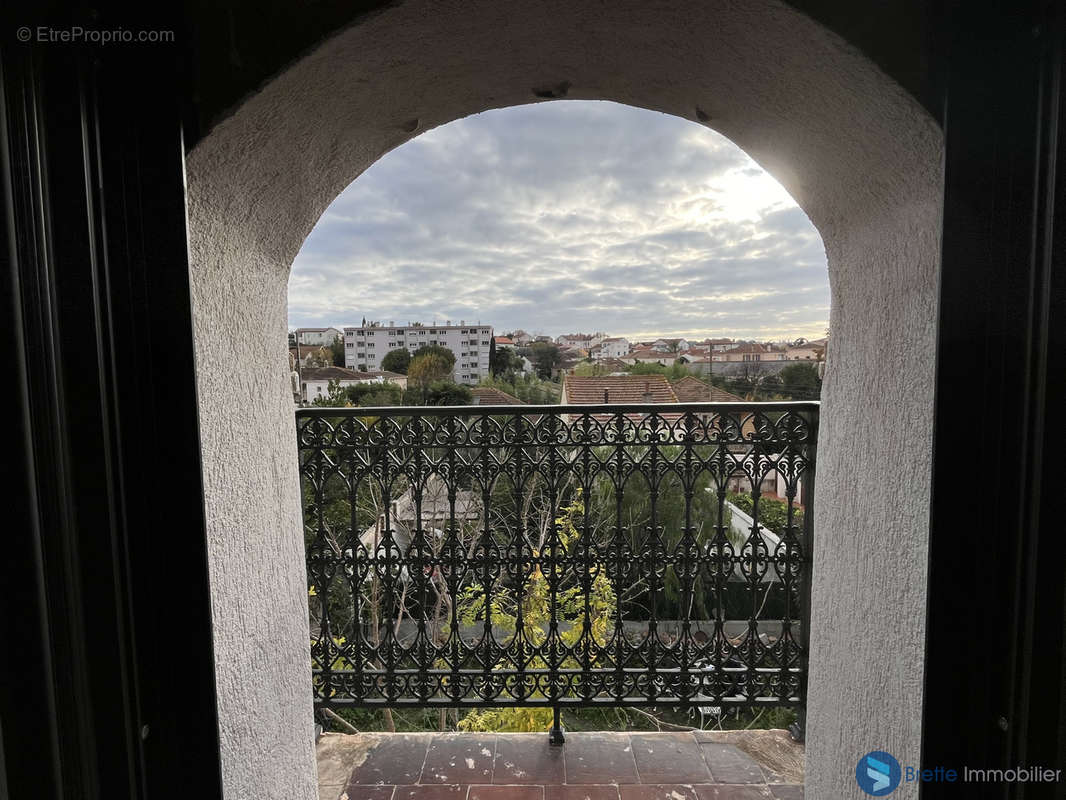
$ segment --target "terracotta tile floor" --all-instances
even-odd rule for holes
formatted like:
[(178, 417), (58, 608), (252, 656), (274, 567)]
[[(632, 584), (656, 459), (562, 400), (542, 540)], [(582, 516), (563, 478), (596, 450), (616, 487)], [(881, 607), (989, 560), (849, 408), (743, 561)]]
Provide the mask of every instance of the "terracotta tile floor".
[(546, 734), (324, 734), (318, 744), (319, 800), (803, 800), (803, 750), (782, 731), (672, 732), (668, 733), (568, 733), (563, 747), (550, 747)]

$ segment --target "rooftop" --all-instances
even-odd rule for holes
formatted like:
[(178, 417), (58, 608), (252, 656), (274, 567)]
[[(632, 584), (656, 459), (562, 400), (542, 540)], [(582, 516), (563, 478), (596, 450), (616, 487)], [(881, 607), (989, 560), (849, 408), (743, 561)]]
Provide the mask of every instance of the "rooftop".
[(639, 375), (584, 377), (567, 375), (564, 381), (563, 393), (567, 404), (579, 404), (622, 403), (626, 404), (653, 403), (674, 403), (679, 401), (669, 383), (663, 375)]
[(525, 403), (516, 397), (493, 387), (482, 387), (481, 386), (471, 388), (471, 393), (476, 405), (524, 405)]
[(693, 376), (687, 376), (671, 384), (679, 402), (739, 402), (743, 399), (720, 388), (706, 383)]

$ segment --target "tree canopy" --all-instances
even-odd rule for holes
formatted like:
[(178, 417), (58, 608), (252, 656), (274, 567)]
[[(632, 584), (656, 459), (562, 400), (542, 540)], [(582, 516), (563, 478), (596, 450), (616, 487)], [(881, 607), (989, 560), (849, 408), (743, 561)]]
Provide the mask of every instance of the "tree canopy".
[(406, 375), (408, 371), (412, 358), (410, 353), (405, 347), (392, 350), (386, 354), (381, 363), (381, 369), (384, 370)]
[(493, 346), (490, 350), (490, 354), (489, 365), (491, 374), (495, 377), (521, 372), (522, 368), (522, 359), (513, 348), (496, 348)]
[(560, 348), (556, 344), (549, 342), (535, 342), (531, 348), (531, 359), (536, 369), (537, 375), (543, 379), (551, 379), (552, 371), (562, 362), (563, 358)]
[(345, 367), (345, 349), (342, 337), (335, 337), (330, 346), (332, 357), (332, 365), (338, 367)]
[(426, 345), (418, 349), (411, 358), (407, 373), (410, 381), (422, 387), (427, 387), (431, 384), (450, 378), (453, 372), (455, 361), (454, 353), (450, 349), (437, 345)]

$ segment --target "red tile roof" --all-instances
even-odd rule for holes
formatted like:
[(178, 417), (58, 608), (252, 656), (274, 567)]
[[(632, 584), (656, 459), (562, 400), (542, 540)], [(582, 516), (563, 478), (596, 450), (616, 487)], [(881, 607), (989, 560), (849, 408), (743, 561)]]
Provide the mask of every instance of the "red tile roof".
[(471, 393), (477, 405), (524, 405), (525, 403), (516, 397), (493, 387), (472, 387)]
[(672, 387), (677, 397), (680, 402), (741, 402), (741, 398), (715, 386), (706, 383), (693, 376), (687, 376), (673, 383)]
[(743, 343), (725, 352), (728, 353), (761, 353), (768, 352), (766, 347), (764, 345), (756, 343)]
[(678, 401), (673, 389), (663, 375), (640, 375), (583, 377), (568, 375), (564, 380), (563, 392), (568, 404), (596, 404), (609, 403), (614, 404), (673, 403)]

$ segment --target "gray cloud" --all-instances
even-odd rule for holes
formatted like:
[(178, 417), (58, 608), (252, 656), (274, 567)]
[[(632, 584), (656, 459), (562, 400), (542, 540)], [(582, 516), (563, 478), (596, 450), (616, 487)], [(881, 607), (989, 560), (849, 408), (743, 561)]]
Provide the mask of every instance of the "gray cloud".
[(787, 194), (729, 140), (701, 126), (674, 117), (610, 103), (571, 101), (524, 106), (483, 113), (430, 131), (383, 157), (336, 199), (310, 234), (294, 263), (289, 285), (290, 325), (355, 324), (362, 318), (389, 320), (479, 320), (505, 330), (517, 328), (554, 334), (578, 330), (604, 330), (621, 335), (679, 334), (748, 337), (818, 336), (828, 324), (829, 290), (824, 248), (815, 228)]

